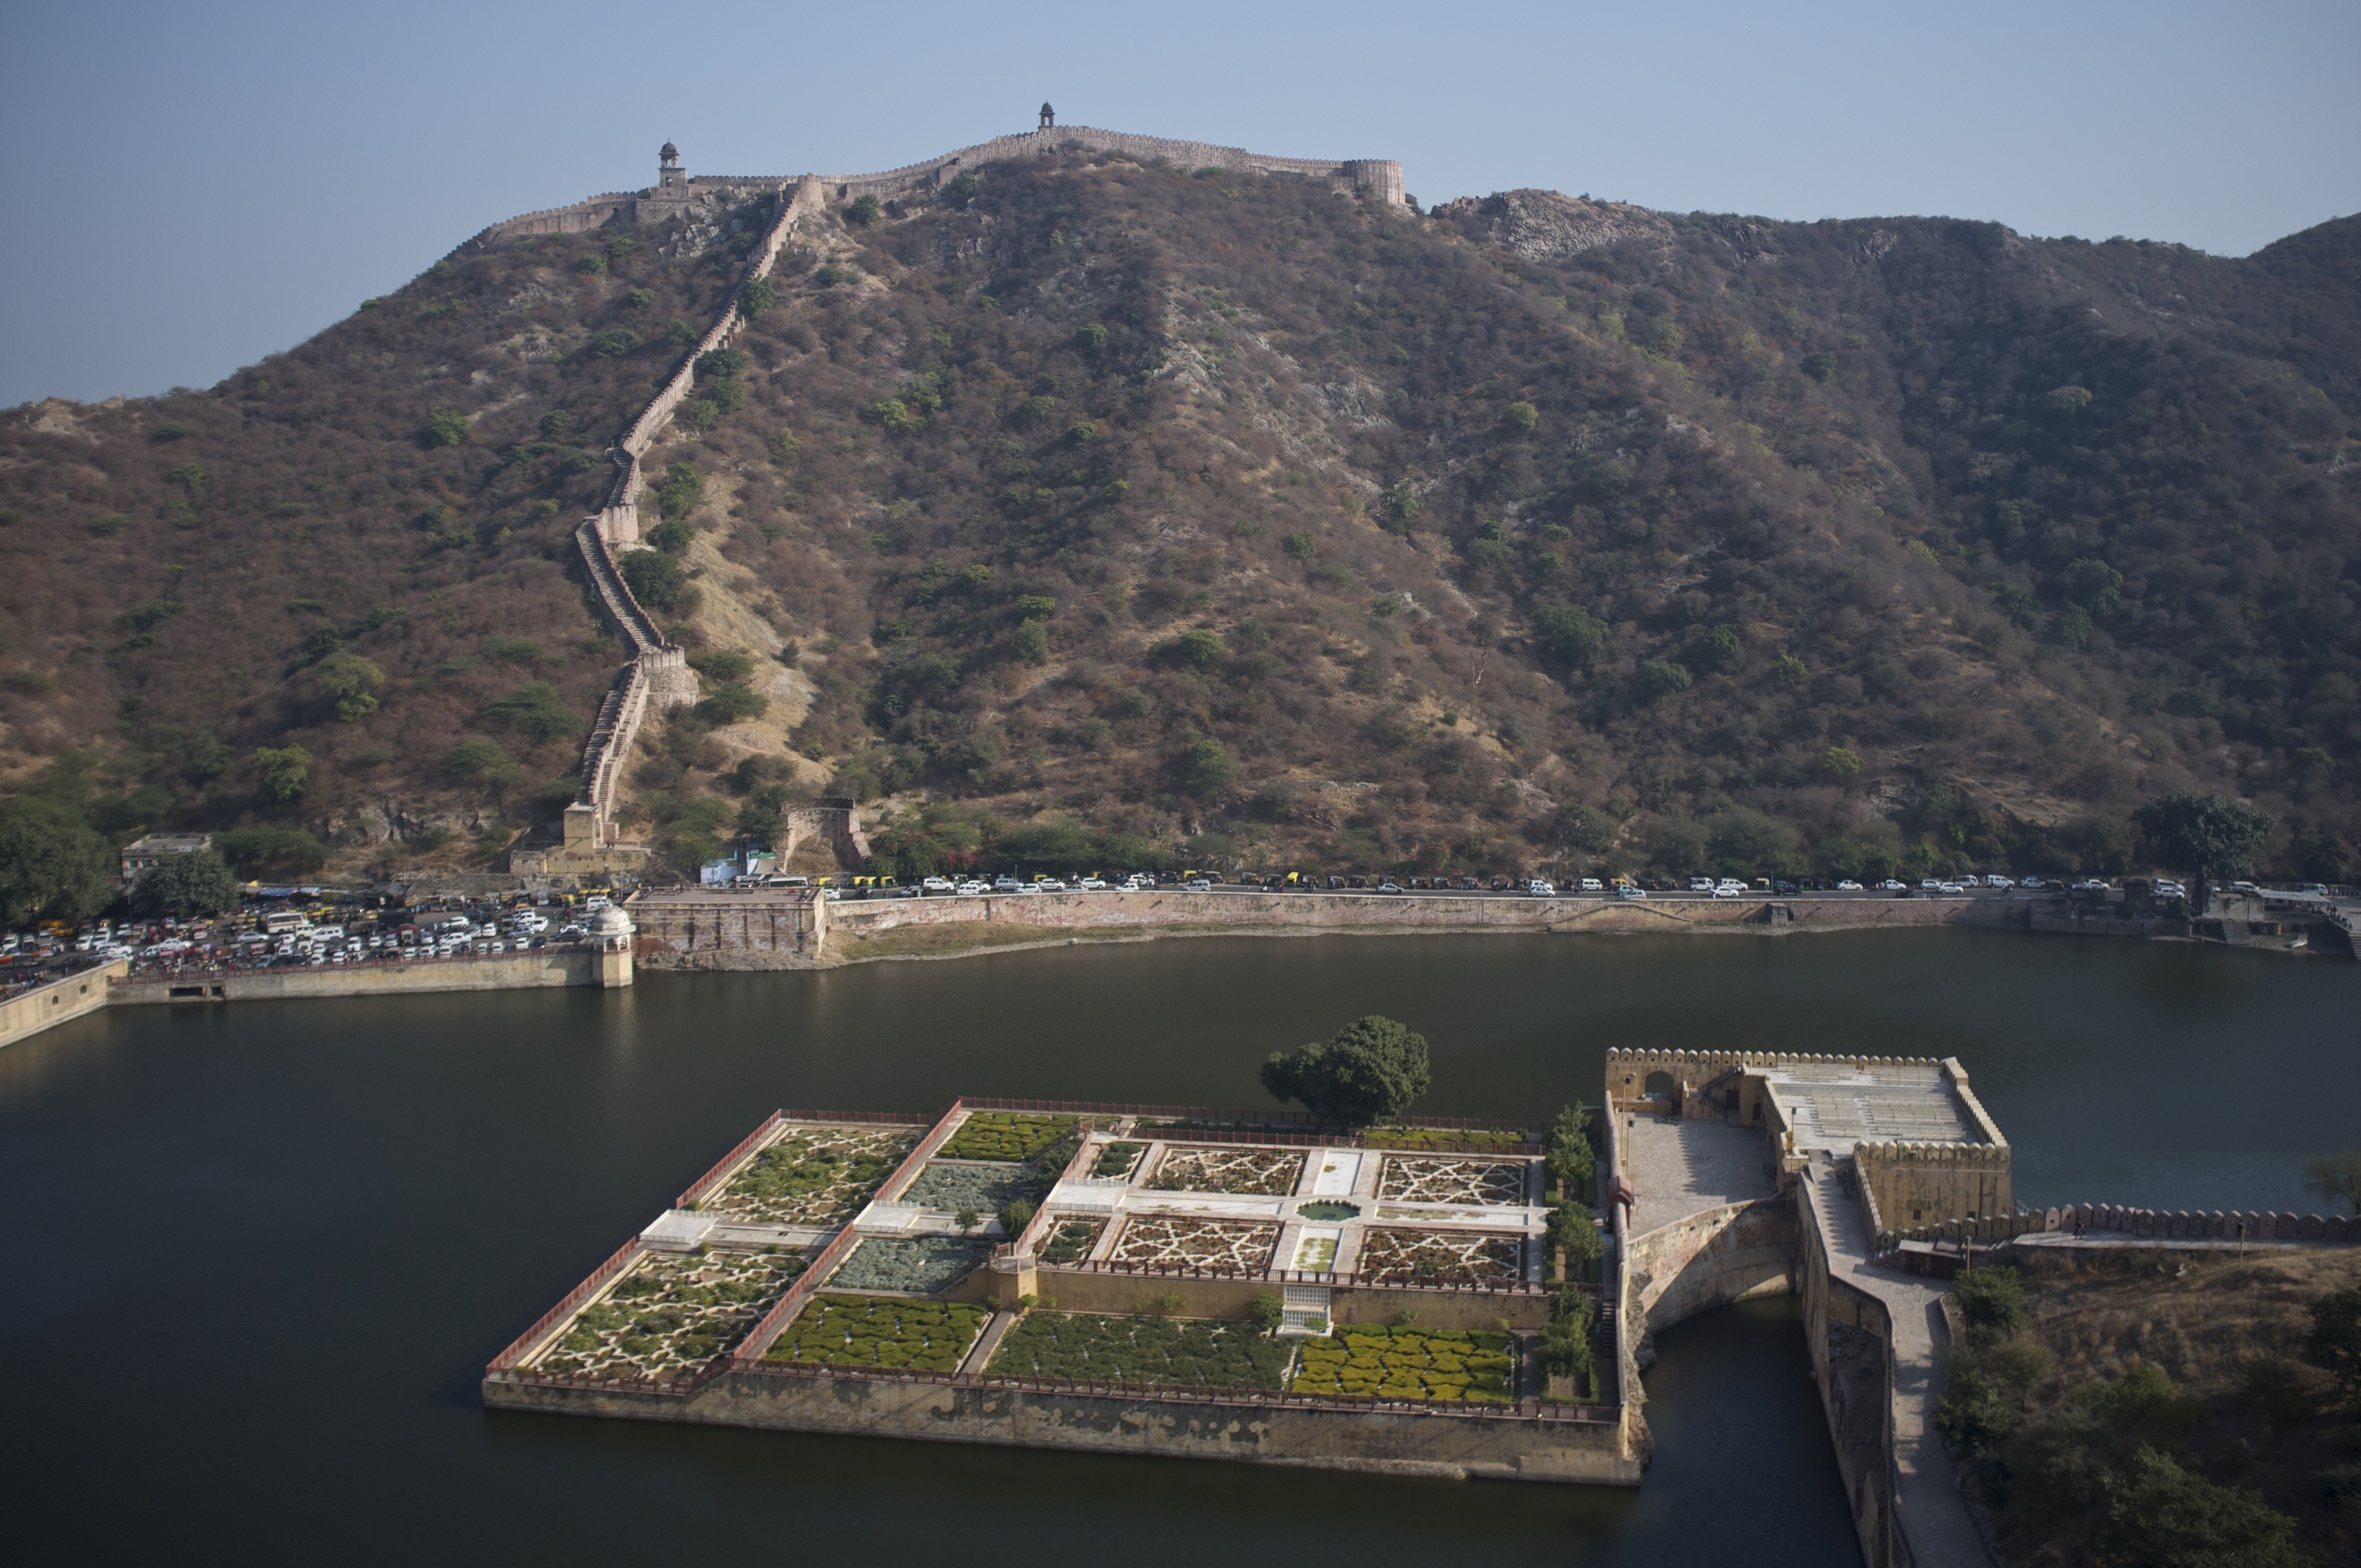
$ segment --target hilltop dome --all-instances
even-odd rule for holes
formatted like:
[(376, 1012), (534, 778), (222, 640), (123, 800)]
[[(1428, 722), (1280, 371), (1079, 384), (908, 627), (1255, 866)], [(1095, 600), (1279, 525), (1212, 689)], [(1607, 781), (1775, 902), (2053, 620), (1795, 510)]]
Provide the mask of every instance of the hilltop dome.
[(597, 913), (588, 926), (588, 933), (592, 939), (602, 943), (611, 940), (628, 940), (635, 931), (634, 924), (620, 907), (610, 904)]
[(676, 159), (679, 155), (677, 149), (674, 144), (667, 140), (663, 146), (660, 151), (660, 159), (665, 161), (671, 161)]

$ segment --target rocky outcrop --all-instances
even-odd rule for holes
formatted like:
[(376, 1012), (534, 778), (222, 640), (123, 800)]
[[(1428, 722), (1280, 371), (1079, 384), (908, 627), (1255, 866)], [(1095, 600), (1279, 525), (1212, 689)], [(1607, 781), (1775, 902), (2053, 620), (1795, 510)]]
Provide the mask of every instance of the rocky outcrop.
[(1627, 203), (1597, 202), (1541, 190), (1521, 190), (1483, 198), (1461, 198), (1434, 207), (1431, 215), (1455, 223), (1465, 234), (1535, 263), (1562, 263), (1587, 250), (1635, 238), (1669, 238), (1673, 224), (1660, 213)]

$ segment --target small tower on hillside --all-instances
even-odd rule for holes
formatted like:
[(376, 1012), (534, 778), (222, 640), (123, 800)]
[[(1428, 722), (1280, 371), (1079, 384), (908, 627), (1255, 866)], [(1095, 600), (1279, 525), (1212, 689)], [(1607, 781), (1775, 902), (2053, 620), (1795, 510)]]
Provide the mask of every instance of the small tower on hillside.
[(1041, 106), (1039, 112), (1039, 130), (1046, 131), (1055, 126), (1054, 108), (1046, 101)]
[(666, 141), (660, 149), (658, 189), (681, 188), (684, 192), (689, 178), (680, 163), (680, 156), (674, 143)]

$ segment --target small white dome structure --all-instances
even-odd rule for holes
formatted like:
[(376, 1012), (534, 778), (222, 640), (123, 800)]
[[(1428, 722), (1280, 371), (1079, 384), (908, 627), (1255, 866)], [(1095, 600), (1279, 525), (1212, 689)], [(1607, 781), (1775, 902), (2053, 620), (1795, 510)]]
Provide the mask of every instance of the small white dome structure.
[(602, 948), (627, 947), (635, 931), (634, 924), (622, 909), (611, 904), (597, 912), (590, 923), (588, 929), (590, 938)]

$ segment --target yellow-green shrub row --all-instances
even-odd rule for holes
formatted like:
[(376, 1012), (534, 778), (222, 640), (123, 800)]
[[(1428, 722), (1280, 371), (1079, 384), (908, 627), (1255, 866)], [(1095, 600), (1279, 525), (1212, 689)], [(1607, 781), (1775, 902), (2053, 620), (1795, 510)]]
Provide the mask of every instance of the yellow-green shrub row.
[(1400, 1398), (1505, 1403), (1512, 1401), (1515, 1365), (1510, 1335), (1487, 1332), (1435, 1331), (1353, 1325), (1304, 1343), (1290, 1391)]
[(938, 1157), (980, 1160), (1027, 1160), (1071, 1135), (1078, 1119), (1072, 1115), (978, 1113), (969, 1117), (938, 1153)]

